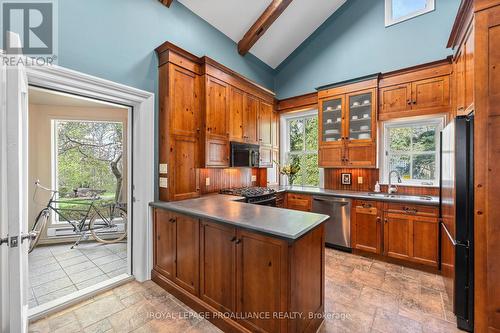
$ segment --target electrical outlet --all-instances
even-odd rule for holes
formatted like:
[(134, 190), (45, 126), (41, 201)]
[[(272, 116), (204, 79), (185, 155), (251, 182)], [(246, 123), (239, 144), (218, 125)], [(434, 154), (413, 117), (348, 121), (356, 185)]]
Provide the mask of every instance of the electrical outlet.
[(358, 184), (363, 184), (363, 177), (358, 177)]
[(210, 179), (208, 176), (205, 181), (206, 186), (210, 186)]
[(169, 178), (161, 177), (159, 179), (159, 186), (162, 188), (168, 188), (168, 179)]
[(252, 175), (251, 177), (251, 181), (254, 182), (258, 181), (257, 180), (257, 176), (256, 175)]
[(167, 174), (168, 172), (168, 165), (166, 164), (159, 164), (159, 173), (162, 174)]

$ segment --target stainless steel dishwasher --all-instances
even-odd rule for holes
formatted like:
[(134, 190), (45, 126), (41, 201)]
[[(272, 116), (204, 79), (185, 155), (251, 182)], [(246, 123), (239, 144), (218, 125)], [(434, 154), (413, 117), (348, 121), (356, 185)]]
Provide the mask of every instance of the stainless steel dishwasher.
[(326, 246), (337, 248), (344, 250), (351, 250), (350, 231), (350, 215), (352, 200), (344, 198), (321, 196), (313, 196), (312, 211), (315, 213), (319, 213), (329, 215), (330, 217), (325, 223), (325, 230)]

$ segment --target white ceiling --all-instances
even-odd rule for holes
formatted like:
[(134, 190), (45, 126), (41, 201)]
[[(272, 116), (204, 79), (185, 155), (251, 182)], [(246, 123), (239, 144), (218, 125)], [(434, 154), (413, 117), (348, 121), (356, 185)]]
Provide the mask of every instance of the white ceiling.
[[(347, 0), (294, 0), (252, 48), (250, 52), (274, 69), (284, 60), (330, 16)], [(238, 43), (247, 31), (272, 1), (270, 0), (177, 0), (233, 40)]]

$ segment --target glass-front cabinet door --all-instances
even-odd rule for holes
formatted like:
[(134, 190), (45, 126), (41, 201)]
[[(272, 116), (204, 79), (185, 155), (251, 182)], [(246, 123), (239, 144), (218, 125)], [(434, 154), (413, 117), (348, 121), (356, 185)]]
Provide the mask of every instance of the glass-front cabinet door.
[(341, 143), (344, 136), (344, 129), (343, 125), (344, 121), (344, 96), (334, 97), (330, 99), (326, 99), (322, 101), (321, 106), (321, 110), (319, 119), (320, 121), (321, 140), (320, 144), (337, 143)]
[(374, 127), (376, 123), (374, 92), (371, 90), (367, 91), (350, 94), (347, 97), (347, 106), (348, 110), (347, 115), (347, 133), (346, 135), (350, 141), (373, 141), (375, 132)]

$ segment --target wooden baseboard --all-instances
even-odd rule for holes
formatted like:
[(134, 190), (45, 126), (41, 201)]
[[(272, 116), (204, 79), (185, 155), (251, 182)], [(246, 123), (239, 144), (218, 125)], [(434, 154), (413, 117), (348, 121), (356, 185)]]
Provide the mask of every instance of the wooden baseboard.
[(152, 280), (181, 301), (195, 311), (199, 313), (210, 314), (206, 319), (223, 331), (226, 332), (240, 332), (248, 333), (252, 332), (238, 323), (226, 317), (221, 312), (204, 302), (196, 296), (178, 286), (154, 270), (151, 273), (152, 276)]

